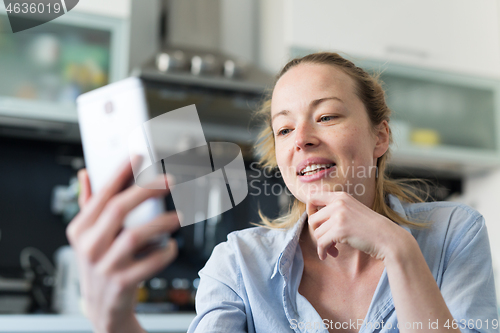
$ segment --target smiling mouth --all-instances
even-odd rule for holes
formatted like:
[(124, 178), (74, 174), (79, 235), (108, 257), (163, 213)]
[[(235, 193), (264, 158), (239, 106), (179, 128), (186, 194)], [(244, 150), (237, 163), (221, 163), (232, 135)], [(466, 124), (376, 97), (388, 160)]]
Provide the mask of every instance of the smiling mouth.
[(309, 176), (321, 171), (324, 170), (328, 169), (336, 165), (334, 164), (336, 163), (332, 163), (328, 164), (313, 164), (308, 166), (299, 172), (299, 176)]

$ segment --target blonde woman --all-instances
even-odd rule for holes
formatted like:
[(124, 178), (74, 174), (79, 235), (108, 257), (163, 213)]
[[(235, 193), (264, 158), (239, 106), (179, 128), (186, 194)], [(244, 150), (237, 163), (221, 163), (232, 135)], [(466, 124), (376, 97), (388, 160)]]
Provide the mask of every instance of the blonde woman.
[(197, 316), (190, 327), (189, 332), (381, 332), (498, 332), (498, 320), (490, 250), (485, 222), (481, 215), (467, 206), (443, 202), (423, 203), (397, 183), (386, 178), (384, 174), (391, 141), (389, 121), (390, 111), (385, 102), (383, 90), (377, 80), (362, 69), (335, 53), (316, 53), (289, 62), (279, 74), (270, 100), (265, 103), (260, 112), (266, 123), (259, 147), (263, 166), (278, 167), (295, 201), (288, 215), (272, 222), (263, 218), (263, 226), (232, 233), (225, 242), (217, 246), (207, 264), (200, 272), (201, 280), (196, 300)]

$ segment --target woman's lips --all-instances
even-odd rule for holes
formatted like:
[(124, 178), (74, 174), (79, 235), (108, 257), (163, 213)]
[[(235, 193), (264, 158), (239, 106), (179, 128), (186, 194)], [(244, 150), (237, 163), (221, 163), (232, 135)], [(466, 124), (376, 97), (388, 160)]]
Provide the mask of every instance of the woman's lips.
[(335, 162), (334, 161), (327, 158), (321, 157), (310, 157), (300, 162), (296, 167), (296, 171), (297, 175), (301, 174), (304, 169), (308, 166), (315, 165), (313, 164), (320, 165), (324, 165), (335, 164)]
[(322, 178), (326, 178), (328, 176), (332, 173), (336, 171), (336, 165), (334, 165), (329, 168), (318, 171), (313, 174), (309, 175), (298, 175), (299, 179), (303, 182), (310, 182), (315, 181)]

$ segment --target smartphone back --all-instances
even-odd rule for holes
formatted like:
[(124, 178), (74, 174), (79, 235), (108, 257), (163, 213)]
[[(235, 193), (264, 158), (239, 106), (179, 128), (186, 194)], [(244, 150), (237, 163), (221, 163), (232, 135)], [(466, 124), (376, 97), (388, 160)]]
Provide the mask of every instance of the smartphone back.
[[(139, 78), (132, 77), (83, 94), (77, 99), (78, 115), (84, 155), (93, 193), (100, 191), (105, 184), (115, 175), (119, 167), (123, 165), (129, 158), (129, 142), (130, 134), (149, 119), (144, 87)], [(129, 213), (125, 220), (125, 226), (128, 227), (145, 223), (164, 211), (163, 199), (159, 198), (153, 198), (146, 201)]]

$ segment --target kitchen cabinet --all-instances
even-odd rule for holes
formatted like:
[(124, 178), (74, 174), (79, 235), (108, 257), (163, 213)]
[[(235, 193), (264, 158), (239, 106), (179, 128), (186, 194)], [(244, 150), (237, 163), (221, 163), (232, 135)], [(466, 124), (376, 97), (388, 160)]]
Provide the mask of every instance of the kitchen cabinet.
[[(497, 81), (453, 74), (445, 72), (427, 71), (418, 68), (392, 65), (386, 68), (380, 75), (386, 91), (386, 102), (393, 112), (391, 119), (395, 142), (392, 163), (398, 167), (429, 169), (445, 172), (448, 176), (454, 174), (461, 175), (478, 173), (500, 165), (499, 117), (500, 113), (500, 85)], [(365, 65), (366, 69), (371, 65)]]
[(129, 33), (128, 40), (129, 48), (122, 53), (123, 56), (127, 56), (128, 65), (126, 69), (127, 73), (133, 69), (140, 66), (155, 55), (158, 50), (160, 42), (160, 19), (162, 7), (161, 5), (162, 1), (156, 0), (108, 0), (104, 1), (100, 0), (81, 0), (75, 8), (74, 12), (100, 17), (105, 20), (110, 18), (113, 19), (118, 19), (124, 22), (126, 26), (125, 31)]
[(297, 47), (315, 50), (328, 50), (339, 51), (360, 60), (369, 59), (478, 76), (500, 78), (500, 49), (499, 0), (438, 0), (381, 0), (377, 1), (361, 0), (318, 0), (314, 1), (298, 0), (285, 1), (285, 42), (288, 47)]
[[(127, 73), (128, 35), (126, 20), (72, 11), (54, 20), (26, 31), (15, 34), (8, 32), (10, 29), (5, 11), (0, 7), (0, 31), (8, 31), (0, 35), (0, 119), (0, 123), (15, 127), (24, 120), (23, 127), (33, 127), (28, 121), (54, 121), (66, 123), (76, 123), (77, 119), (75, 99), (80, 94), (125, 77)], [(52, 129), (57, 130), (54, 126), (50, 125)]]
[[(392, 112), (390, 123), (393, 134), (392, 157), (390, 162), (394, 168), (414, 169), (445, 173), (449, 176), (469, 175), (481, 172), (500, 166), (500, 82), (494, 79), (427, 69), (412, 66), (368, 60), (362, 61), (351, 59), (359, 66), (374, 74), (379, 74), (386, 94), (386, 101)], [(311, 53), (312, 50), (292, 48), (292, 56), (301, 56)]]
[(23, 32), (12, 34), (4, 6), (0, 6), (0, 86), (0, 127), (18, 128), (32, 132), (44, 127), (49, 132), (65, 133), (73, 132), (77, 119), (75, 100), (78, 95), (124, 78), (129, 74), (131, 68), (139, 66), (156, 52), (158, 45), (157, 35), (158, 9), (158, 1), (119, 0), (101, 1), (93, 0), (79, 1), (75, 8), (57, 19)]

